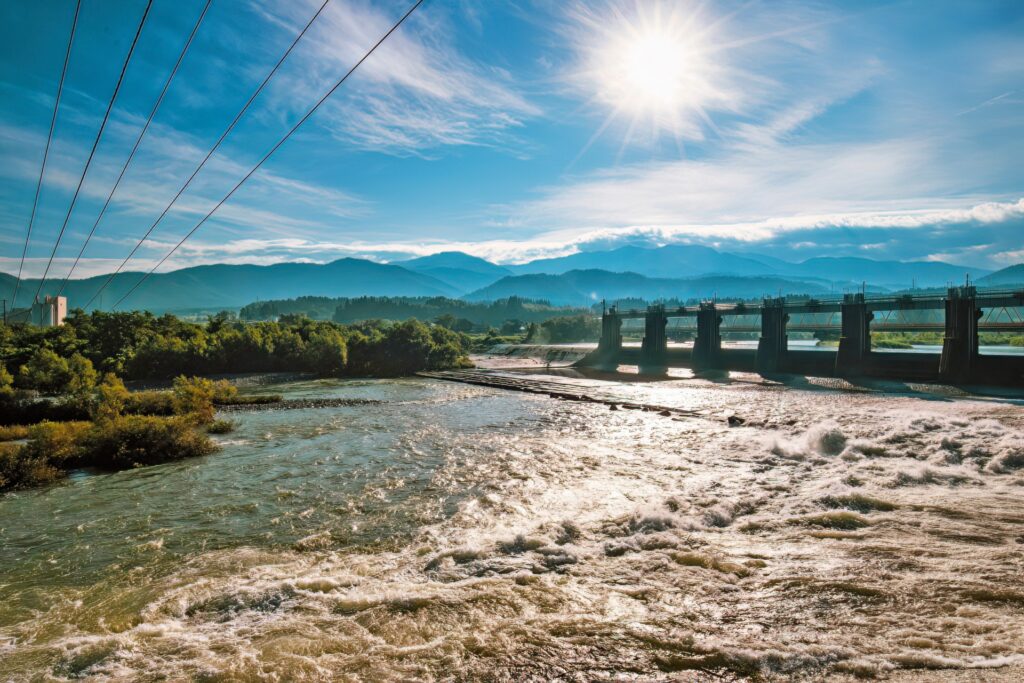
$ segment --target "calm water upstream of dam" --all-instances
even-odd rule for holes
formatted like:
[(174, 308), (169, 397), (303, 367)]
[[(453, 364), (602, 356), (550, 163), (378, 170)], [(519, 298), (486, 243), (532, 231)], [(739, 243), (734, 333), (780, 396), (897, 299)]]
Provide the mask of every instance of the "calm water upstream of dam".
[(273, 387), (288, 397), (341, 397), (381, 401), (341, 407), (241, 413), (217, 455), (119, 473), (80, 473), (62, 485), (0, 496), (0, 680), (654, 680), (878, 678), (894, 680), (1022, 680), (1024, 663), (1024, 401), (937, 388), (859, 386), (800, 379), (784, 384), (736, 374), (730, 379), (634, 383), (565, 378), (580, 391), (691, 410), (692, 416), (669, 415), (426, 379), (302, 382)]

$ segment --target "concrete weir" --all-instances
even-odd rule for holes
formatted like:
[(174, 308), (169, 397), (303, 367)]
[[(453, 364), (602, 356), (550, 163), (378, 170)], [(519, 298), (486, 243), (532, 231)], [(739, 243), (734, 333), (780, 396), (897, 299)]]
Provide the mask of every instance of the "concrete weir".
[[(690, 368), (697, 372), (727, 370), (843, 377), (872, 377), (903, 380), (1024, 386), (1024, 355), (980, 355), (978, 331), (1024, 331), (1024, 291), (978, 291), (973, 286), (951, 288), (943, 295), (868, 296), (850, 293), (836, 300), (768, 298), (758, 305), (702, 303), (697, 306), (667, 309), (663, 304), (621, 312), (614, 307), (603, 312), (599, 347), (576, 364), (612, 372), (620, 365), (636, 365), (642, 375), (665, 375), (670, 367)], [(872, 349), (871, 331), (943, 331), (942, 353), (878, 351)], [(838, 333), (838, 350), (834, 353), (789, 348), (789, 332)], [(687, 329), (693, 333), (693, 347), (669, 347), (669, 319), (694, 319)], [(756, 350), (722, 347), (723, 331), (760, 333)], [(644, 335), (640, 348), (622, 346), (624, 320), (643, 319)], [(732, 322), (723, 327), (725, 317)]]

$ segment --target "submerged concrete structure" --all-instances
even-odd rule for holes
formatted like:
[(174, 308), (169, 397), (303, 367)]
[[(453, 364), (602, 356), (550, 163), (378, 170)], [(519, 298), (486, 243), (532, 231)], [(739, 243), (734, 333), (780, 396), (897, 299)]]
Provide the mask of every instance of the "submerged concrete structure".
[[(684, 367), (696, 371), (727, 370), (847, 377), (872, 377), (918, 381), (936, 381), (1024, 386), (1024, 355), (988, 355), (979, 353), (979, 330), (1024, 332), (1024, 291), (978, 291), (973, 287), (959, 287), (937, 294), (868, 297), (860, 293), (833, 300), (768, 298), (756, 306), (707, 302), (694, 306), (667, 309), (660, 305), (641, 310), (620, 311), (613, 307), (602, 315), (602, 336), (597, 349), (578, 364), (610, 371), (621, 365), (636, 365), (642, 375), (664, 375), (670, 367)], [(943, 343), (940, 353), (904, 350), (872, 350), (871, 331), (942, 331)], [(796, 332), (839, 336), (837, 351), (791, 347), (788, 334)], [(756, 348), (731, 348), (722, 345), (723, 319), (731, 321), (724, 330), (758, 336)], [(639, 347), (623, 345), (623, 322), (643, 319), (643, 340)], [(694, 337), (693, 347), (669, 345), (669, 320), (686, 323), (679, 329)]]

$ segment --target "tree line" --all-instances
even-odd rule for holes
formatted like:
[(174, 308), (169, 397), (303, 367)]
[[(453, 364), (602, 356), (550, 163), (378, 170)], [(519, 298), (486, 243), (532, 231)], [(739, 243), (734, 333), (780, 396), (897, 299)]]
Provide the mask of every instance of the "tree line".
[(283, 315), (303, 315), (311, 318), (346, 323), (375, 319), (394, 320), (416, 319), (422, 321), (445, 321), (445, 326), (462, 332), (485, 331), (489, 328), (509, 330), (524, 328), (531, 322), (540, 322), (556, 316), (577, 313), (580, 309), (553, 306), (546, 302), (514, 297), (487, 302), (471, 302), (443, 297), (380, 297), (366, 296), (353, 298), (303, 297), (292, 299), (256, 302), (243, 307), (238, 314), (242, 320), (276, 320)]
[(185, 322), (172, 315), (155, 316), (145, 312), (73, 312), (61, 327), (44, 328), (27, 325), (0, 326), (0, 361), (16, 387), (48, 393), (68, 393), (78, 383), (95, 381), (96, 373), (111, 372), (125, 379), (169, 379), (183, 374), (192, 375), (287, 371), (307, 372), (322, 376), (398, 376), (424, 370), (456, 367), (467, 363), (468, 339), (450, 330), (413, 320), (397, 323), (374, 321), (348, 325), (293, 316), (277, 322), (241, 323), (222, 313), (203, 324)]

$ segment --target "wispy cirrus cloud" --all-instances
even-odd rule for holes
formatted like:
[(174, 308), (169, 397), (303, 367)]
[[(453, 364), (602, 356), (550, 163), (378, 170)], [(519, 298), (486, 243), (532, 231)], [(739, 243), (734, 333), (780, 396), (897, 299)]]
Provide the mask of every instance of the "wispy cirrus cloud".
[[(452, 39), (457, 35), (442, 7), (435, 6), (415, 14), (377, 50), (318, 116), (318, 123), (330, 131), (336, 141), (350, 147), (393, 154), (427, 156), (439, 147), (467, 145), (512, 148), (515, 132), (526, 119), (542, 114), (540, 108), (521, 94), (514, 78), (507, 71), (471, 60), (457, 49)], [(289, 77), (273, 85), (279, 107), (292, 108), (298, 103), (313, 103), (329, 84), (345, 73), (390, 26), (405, 8), (399, 4), (373, 4), (352, 0), (334, 0), (318, 21), (320, 25), (310, 36), (307, 48), (297, 52)], [(295, 27), (309, 20), (310, 8), (259, 1), (255, 4), (268, 20)]]
[[(224, 204), (215, 215), (215, 224), (229, 230), (254, 231), (261, 235), (284, 234), (319, 234), (335, 220), (365, 217), (373, 210), (370, 201), (334, 187), (302, 181), (273, 170), (262, 170), (239, 191), (238, 200)], [(122, 182), (91, 243), (124, 245), (125, 254), (160, 213), (207, 151), (199, 140), (177, 129), (158, 124), (151, 127), (141, 151)], [(111, 138), (91, 166), (60, 253), (79, 248), (107, 196), (142, 120), (120, 112), (109, 125)], [(223, 151), (214, 156), (152, 235), (157, 238), (186, 231), (207, 213), (228, 189), (251, 168), (251, 164)], [(86, 143), (80, 139), (55, 147), (47, 168), (43, 209), (33, 243), (53, 242), (50, 233), (62, 218), (81, 172)], [(45, 142), (38, 130), (0, 124), (0, 149), (40, 146)], [(11, 153), (9, 163), (0, 167), (0, 176), (16, 182), (34, 181), (39, 171), (37, 159)], [(25, 229), (23, 216), (16, 213), (0, 229), (0, 233), (16, 243)], [(157, 241), (147, 241), (143, 251), (165, 248)], [(34, 266), (31, 260), (25, 265), (29, 274)]]
[(538, 199), (496, 208), (495, 213), (510, 224), (524, 227), (558, 225), (568, 230), (601, 228), (612, 229), (641, 225), (651, 226), (760, 224), (766, 217), (784, 215), (850, 214), (891, 209), (918, 210), (962, 204), (962, 199), (950, 198), (958, 184), (941, 165), (936, 142), (928, 139), (904, 139), (861, 144), (765, 145), (755, 149), (736, 149), (711, 157), (641, 164), (605, 169), (543, 189)]

